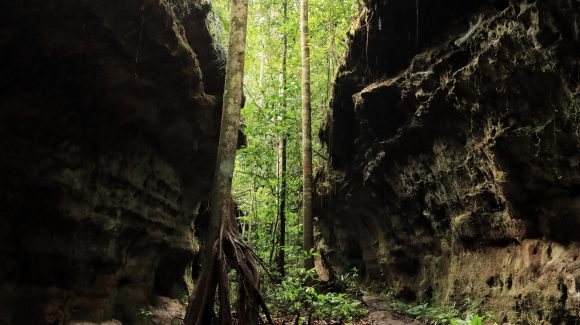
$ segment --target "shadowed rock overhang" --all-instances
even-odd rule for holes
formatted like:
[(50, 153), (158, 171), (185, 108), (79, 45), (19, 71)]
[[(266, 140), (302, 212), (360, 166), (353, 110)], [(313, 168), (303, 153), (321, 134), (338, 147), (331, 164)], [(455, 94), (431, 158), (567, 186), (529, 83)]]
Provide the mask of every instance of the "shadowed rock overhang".
[(393, 1), (369, 0), (349, 40), (348, 52), (337, 76), (327, 123), (319, 135), (330, 151), (331, 160), (326, 172), (317, 176), (317, 213), (321, 247), (334, 270), (340, 273), (357, 267), (368, 281), (395, 288), (404, 300), (458, 303), (467, 298), (482, 304), (482, 309), (495, 311), (497, 320), (535, 324), (543, 322), (575, 324), (580, 316), (580, 231), (580, 81), (579, 52), (580, 2), (567, 0), (549, 1)]
[(155, 297), (183, 298), (191, 287), (192, 262), (199, 245), (193, 233), (196, 217), (205, 211), (213, 170), (219, 126), (219, 112), (224, 76), (222, 50), (213, 43), (208, 2), (187, 0), (139, 1), (66, 1), (24, 0), (1, 2), (0, 7), (0, 221), (0, 324), (59, 324), (73, 320), (102, 321), (114, 318), (127, 323), (139, 323), (139, 310), (160, 300)]

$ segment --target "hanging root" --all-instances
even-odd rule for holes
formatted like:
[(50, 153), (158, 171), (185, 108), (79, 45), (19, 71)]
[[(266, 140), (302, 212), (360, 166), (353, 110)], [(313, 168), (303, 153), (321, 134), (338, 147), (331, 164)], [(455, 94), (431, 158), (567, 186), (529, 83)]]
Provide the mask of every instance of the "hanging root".
[(219, 265), (219, 300), (220, 314), (220, 318), (223, 324), (232, 324), (229, 286), (227, 269), (226, 264), (222, 259)]
[(218, 240), (213, 245), (213, 254), (206, 258), (206, 264), (196, 286), (188, 307), (184, 325), (201, 325), (210, 324), (213, 316), (213, 308), (216, 289), (218, 290), (220, 324), (229, 325), (233, 323), (232, 318), (228, 274), (228, 269), (233, 269), (237, 271), (238, 290), (238, 308), (237, 312), (238, 318), (237, 325), (251, 325), (258, 324), (260, 307), (265, 314), (268, 324), (273, 325), (272, 319), (265, 302), (259, 290), (259, 273), (258, 266), (263, 264), (259, 257), (240, 239), (238, 230), (230, 220), (224, 220)]

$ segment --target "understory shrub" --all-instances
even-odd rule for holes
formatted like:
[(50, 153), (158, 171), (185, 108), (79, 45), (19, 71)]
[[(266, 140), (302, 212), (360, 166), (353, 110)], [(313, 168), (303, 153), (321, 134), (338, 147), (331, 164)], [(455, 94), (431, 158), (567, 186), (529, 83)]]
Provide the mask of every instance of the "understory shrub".
[[(363, 318), (368, 312), (364, 305), (350, 293), (326, 291), (321, 291), (319, 281), (314, 269), (306, 270), (302, 268), (298, 268), (291, 271), (280, 284), (274, 284), (267, 288), (265, 296), (270, 309), (274, 314), (286, 316), (300, 314), (303, 315), (312, 315), (313, 319), (318, 319), (342, 321), (351, 321), (357, 319)], [(351, 274), (342, 278), (341, 286), (350, 287), (354, 286), (356, 275)]]
[(449, 306), (435, 306), (429, 303), (422, 303), (414, 306), (405, 303), (397, 299), (397, 295), (395, 290), (390, 289), (381, 294), (381, 298), (387, 302), (394, 311), (406, 315), (433, 325), (441, 325), (445, 324), (458, 325), (481, 325), (485, 319), (493, 319), (493, 313), (487, 312), (482, 316), (478, 314), (479, 310), (479, 306), (468, 299), (464, 300), (462, 305), (459, 309), (455, 305)]

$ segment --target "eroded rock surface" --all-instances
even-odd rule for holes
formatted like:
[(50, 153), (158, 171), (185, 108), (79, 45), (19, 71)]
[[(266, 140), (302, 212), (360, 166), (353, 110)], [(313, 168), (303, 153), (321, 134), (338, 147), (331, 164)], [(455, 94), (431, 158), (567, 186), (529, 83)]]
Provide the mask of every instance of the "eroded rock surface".
[[(196, 216), (205, 210), (217, 145), (220, 98), (223, 91), (222, 55), (213, 42), (208, 20), (209, 4), (200, 0), (88, 1), (23, 0), (1, 2), (0, 7), (0, 243), (0, 324), (64, 324), (71, 321), (98, 323), (115, 319), (126, 324), (145, 323), (150, 315), (147, 306), (170, 298), (182, 300), (191, 286), (192, 262), (199, 245), (193, 233)], [(155, 308), (166, 310), (163, 304)]]
[(482, 310), (495, 310), (497, 321), (537, 324), (542, 322), (575, 324), (580, 322), (580, 162), (580, 55), (580, 1), (390, 1), (368, 0), (358, 26), (352, 34), (346, 60), (338, 74), (328, 122), (319, 134), (330, 150), (331, 162), (326, 172), (318, 175), (318, 218), (321, 243), (328, 261), (339, 274), (356, 266), (367, 280), (399, 289), (402, 299), (410, 301), (460, 302), (467, 297), (482, 304)]

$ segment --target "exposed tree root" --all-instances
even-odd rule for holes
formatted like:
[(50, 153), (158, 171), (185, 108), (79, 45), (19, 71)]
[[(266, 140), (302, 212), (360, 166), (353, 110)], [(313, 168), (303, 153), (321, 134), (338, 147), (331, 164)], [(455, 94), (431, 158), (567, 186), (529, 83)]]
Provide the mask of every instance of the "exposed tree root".
[(188, 307), (187, 313), (184, 321), (185, 325), (207, 325), (213, 322), (213, 309), (217, 289), (218, 293), (219, 316), (218, 323), (224, 325), (233, 325), (228, 275), (228, 269), (233, 269), (237, 271), (238, 294), (237, 313), (238, 317), (237, 324), (242, 325), (257, 325), (260, 319), (259, 312), (261, 308), (265, 315), (268, 323), (272, 325), (273, 323), (265, 302), (259, 290), (259, 282), (260, 278), (258, 267), (262, 263), (260, 259), (243, 241), (239, 240), (239, 231), (233, 224), (231, 218), (226, 218), (221, 226), (219, 238), (214, 243), (211, 255), (205, 258), (206, 264), (196, 286)]

